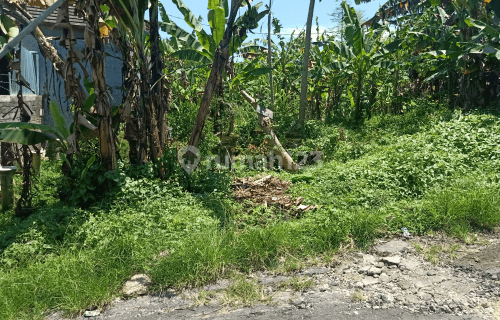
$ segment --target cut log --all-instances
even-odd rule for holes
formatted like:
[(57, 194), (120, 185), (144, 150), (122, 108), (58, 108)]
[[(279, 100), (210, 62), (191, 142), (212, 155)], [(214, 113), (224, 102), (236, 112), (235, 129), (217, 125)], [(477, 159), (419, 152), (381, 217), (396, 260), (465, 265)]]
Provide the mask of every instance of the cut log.
[[(258, 114), (260, 127), (262, 128), (264, 132), (271, 136), (269, 143), (273, 150), (276, 150), (280, 157), (281, 157), (283, 169), (294, 172), (299, 170), (300, 166), (294, 162), (290, 156), (282, 146), (279, 140), (271, 128), (271, 121), (268, 117)], [(249, 95), (243, 90), (239, 91), (247, 101), (251, 103), (254, 108), (257, 108), (257, 104), (254, 98)]]

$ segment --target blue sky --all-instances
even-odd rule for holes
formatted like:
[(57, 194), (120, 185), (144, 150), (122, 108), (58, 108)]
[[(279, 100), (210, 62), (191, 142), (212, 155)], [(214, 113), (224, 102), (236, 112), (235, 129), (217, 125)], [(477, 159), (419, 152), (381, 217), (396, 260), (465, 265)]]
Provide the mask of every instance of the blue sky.
[[(309, 5), (309, 0), (273, 0), (272, 6), (273, 16), (279, 19), (283, 27), (282, 33), (290, 33), (294, 30), (300, 30), (304, 27), (306, 23)], [(316, 0), (313, 24), (314, 28), (313, 32), (315, 32), (315, 25), (316, 17), (318, 17), (319, 24), (322, 30), (334, 27), (334, 24), (329, 16), (335, 8), (340, 7), (341, 1), (331, 0), (324, 0), (320, 2)], [(182, 0), (186, 5), (197, 17), (201, 15), (204, 20), (202, 23), (207, 24), (207, 16), (208, 12), (207, 8), (208, 0)], [(171, 0), (160, 0), (164, 6), (171, 19), (181, 27), (190, 32), (191, 30), (183, 20), (174, 17), (183, 17)], [(388, 0), (373, 0), (368, 4), (355, 5), (353, 0), (352, 4), (356, 9), (365, 10), (365, 17), (370, 18), (375, 14), (381, 4), (385, 3)], [(263, 38), (268, 37), (264, 34), (258, 34), (260, 32), (267, 33), (267, 18), (263, 18), (258, 29), (253, 30), (256, 34), (248, 38), (247, 40), (255, 38)], [(205, 30), (209, 32), (210, 28), (204, 25)], [(264, 4), (268, 4), (270, 0), (263, 0)], [(254, 0), (253, 4), (258, 3), (260, 0)], [(165, 37), (164, 32), (161, 36)], [(260, 10), (264, 9), (263, 5)], [(240, 11), (243, 13), (244, 9)]]

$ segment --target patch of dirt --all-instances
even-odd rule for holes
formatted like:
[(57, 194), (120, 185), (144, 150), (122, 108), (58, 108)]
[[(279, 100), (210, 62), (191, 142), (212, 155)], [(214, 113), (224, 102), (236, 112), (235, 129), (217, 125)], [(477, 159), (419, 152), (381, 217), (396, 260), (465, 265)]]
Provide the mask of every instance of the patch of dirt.
[[(499, 280), (498, 275), (500, 275), (500, 241), (496, 241), (492, 244), (483, 249), (479, 249), (471, 250), (471, 252), (464, 256), (454, 261), (453, 265), (460, 267), (468, 267), (478, 271), (484, 272), (487, 276), (491, 273), (495, 280)], [(493, 242), (493, 239), (490, 241)]]
[(277, 177), (268, 174), (267, 176), (254, 178), (254, 177), (235, 178), (233, 185), (235, 201), (236, 200), (241, 203), (247, 203), (249, 202), (254, 205), (262, 205), (267, 208), (271, 206), (284, 211), (288, 211), (296, 209), (297, 217), (300, 212), (304, 212), (312, 209), (316, 209), (319, 206), (311, 206), (301, 205), (303, 199), (302, 197), (294, 198), (286, 193), (290, 186), (290, 183)]
[(499, 320), (500, 320), (500, 299), (499, 299), (495, 307), (495, 310), (493, 314), (493, 318)]

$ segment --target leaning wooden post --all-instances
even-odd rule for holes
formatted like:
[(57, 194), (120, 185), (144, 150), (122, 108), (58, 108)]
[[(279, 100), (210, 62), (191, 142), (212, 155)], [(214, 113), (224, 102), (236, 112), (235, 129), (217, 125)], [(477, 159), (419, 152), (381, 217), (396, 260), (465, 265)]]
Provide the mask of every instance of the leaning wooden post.
[[(271, 136), (269, 143), (273, 149), (277, 151), (281, 157), (282, 161), (283, 169), (294, 172), (299, 170), (300, 166), (293, 161), (293, 160), (283, 147), (275, 134), (271, 128), (271, 121), (269, 116), (270, 114), (272, 118), (272, 113), (260, 112), (258, 111), (264, 109), (259, 106), (254, 99), (243, 90), (239, 91), (247, 101), (255, 108), (258, 113), (259, 119), (259, 125), (267, 134)], [(263, 113), (266, 114), (268, 115), (263, 115)], [(270, 111), (269, 109), (265, 111)]]

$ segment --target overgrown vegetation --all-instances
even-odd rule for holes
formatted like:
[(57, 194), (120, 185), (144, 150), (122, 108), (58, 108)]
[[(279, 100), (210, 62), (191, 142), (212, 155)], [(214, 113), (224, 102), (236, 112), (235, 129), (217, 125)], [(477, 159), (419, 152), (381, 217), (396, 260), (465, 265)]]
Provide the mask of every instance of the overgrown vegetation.
[[(228, 1), (209, 1), (210, 36), (180, 0), (173, 0), (195, 32), (182, 31), (160, 8), (161, 22), (156, 24), (172, 37), (161, 41), (162, 87), (158, 93), (150, 80), (158, 76), (148, 63), (154, 43), (148, 43), (143, 32), (146, 2), (112, 2), (129, 15), (126, 19), (104, 6), (88, 8), (95, 28), (100, 16), (110, 26), (120, 24), (119, 38), (125, 52), (133, 52), (125, 58), (126, 79), (123, 105), (112, 108), (101, 101), (96, 107), (95, 83), (85, 82), (89, 97), (75, 95), (75, 120), (80, 112), (100, 126), (99, 138), (79, 125), (68, 128), (55, 108), (56, 129), (23, 123), (0, 124), (2, 141), (35, 144), (48, 139), (61, 155), (61, 160), (43, 161), (40, 178), (35, 181), (30, 215), (20, 216), (11, 211), (0, 214), (0, 319), (41, 319), (54, 309), (77, 314), (90, 305), (101, 306), (118, 295), (123, 284), (132, 274), (143, 272), (152, 276), (154, 291), (202, 285), (238, 275), (227, 291), (227, 303), (250, 305), (264, 298), (257, 284), (244, 278), (247, 273), (266, 269), (288, 272), (302, 268), (309, 259), (341, 249), (365, 248), (378, 236), (399, 234), (403, 226), (416, 235), (439, 231), (468, 241), (470, 233), (492, 229), (500, 224), (500, 120), (498, 116), (498, 14), (475, 0), (451, 2), (425, 1), (398, 14), (396, 31), (378, 22), (396, 17), (376, 16), (365, 30), (352, 7), (343, 2), (342, 34), (329, 37), (325, 33), (311, 46), (309, 72), (304, 72), (308, 85), (308, 102), (299, 119), (299, 86), (305, 39), (302, 34), (287, 40), (279, 35), (280, 23), (276, 18), (272, 24), (281, 41), (272, 47), (270, 68), (258, 41), (243, 44), (247, 34), (268, 11), (257, 11), (261, 5), (249, 6), (242, 17), (225, 25), (232, 15)], [(232, 186), (236, 178), (267, 175), (290, 182), (288, 207), (269, 205), (264, 197), (260, 203), (237, 201)], [(272, 130), (295, 160), (305, 164), (299, 172), (289, 172), (261, 159), (276, 150), (270, 143), (274, 137), (262, 129), (267, 117), (258, 118), (253, 108), (240, 98), (241, 88), (256, 98), (259, 104), (273, 110)], [(186, 145), (199, 147), (201, 162), (190, 175), (178, 161)], [(312, 283), (295, 277), (285, 285), (297, 291), (306, 290)], [(224, 157), (246, 161), (243, 166), (231, 163), (231, 171), (224, 166)], [(443, 248), (425, 248), (432, 262)], [(263, 77), (273, 71), (275, 94), (270, 96), (270, 79)], [(313, 162), (310, 151), (322, 151), (321, 162)], [(165, 119), (172, 128), (172, 137), (167, 141)], [(350, 299), (359, 302), (366, 298), (356, 292)], [(200, 291), (200, 304), (210, 295)], [(218, 156), (223, 160), (217, 164), (207, 159)], [(169, 113), (159, 101), (170, 102)], [(253, 157), (253, 168), (249, 168), (246, 157)], [(16, 176), (16, 194), (22, 189)], [(93, 56), (93, 73), (99, 65)], [(274, 185), (277, 191), (288, 183)], [(301, 211), (299, 203), (309, 208)]]
[[(71, 207), (54, 197), (54, 192), (66, 177), (59, 175), (60, 162), (43, 162), (40, 189), (47, 191), (38, 195), (39, 210), (24, 221), (7, 214), (2, 215), (0, 240), (1, 256), (2, 318), (31, 318), (55, 308), (75, 313), (89, 305), (98, 305), (112, 299), (129, 276), (137, 272), (148, 272), (153, 278), (155, 288), (194, 286), (212, 282), (235, 271), (246, 273), (261, 269), (292, 270), (300, 266), (307, 257), (354, 243), (361, 248), (379, 235), (398, 232), (403, 226), (416, 235), (439, 229), (459, 237), (496, 226), (500, 221), (499, 178), (496, 146), (500, 137), (500, 122), (495, 116), (454, 113), (440, 116), (415, 110), (414, 123), (402, 116), (374, 118), (360, 129), (343, 129), (347, 140), (336, 142), (331, 160), (298, 174), (279, 173), (281, 178), (293, 180), (291, 192), (305, 198), (304, 203), (324, 205), (319, 210), (307, 212), (301, 219), (257, 221), (253, 224), (247, 219), (243, 230), (234, 223), (242, 213), (240, 204), (234, 201), (227, 180), (229, 172), (224, 170), (216, 174), (200, 167), (198, 175), (190, 178), (191, 192), (186, 191), (186, 176), (180, 171), (168, 181), (156, 180), (152, 166), (137, 167), (133, 170), (116, 171), (123, 179), (106, 197), (87, 209)], [(339, 134), (338, 126), (327, 126), (322, 129), (334, 136)], [(405, 127), (412, 127), (413, 134), (396, 134)], [(348, 145), (363, 151), (342, 153)], [(167, 250), (169, 254), (161, 258), (158, 254)], [(314, 177), (310, 179), (292, 179), (303, 176)], [(239, 172), (239, 174), (255, 174), (259, 172)], [(297, 280), (298, 291), (303, 283)]]

